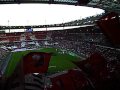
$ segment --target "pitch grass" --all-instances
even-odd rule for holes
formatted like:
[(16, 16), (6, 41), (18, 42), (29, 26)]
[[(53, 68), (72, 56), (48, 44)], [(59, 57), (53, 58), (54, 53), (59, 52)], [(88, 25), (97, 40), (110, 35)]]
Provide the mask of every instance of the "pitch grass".
[(11, 55), (10, 61), (5, 72), (5, 76), (8, 77), (14, 72), (15, 68), (20, 61), (21, 59), (22, 61), (22, 57), (26, 55), (26, 54), (30, 52), (35, 52), (33, 51), (38, 52), (40, 52), (53, 53), (53, 54), (50, 60), (48, 70), (47, 72), (49, 73), (53, 73), (65, 70), (67, 70), (77, 67), (76, 65), (72, 63), (72, 61), (76, 61), (80, 60), (79, 57), (74, 56), (69, 54), (70, 53), (60, 53), (63, 52), (59, 49), (53, 48), (43, 48), (41, 49), (35, 50), (31, 50), (16, 52), (12, 52), (12, 57)]

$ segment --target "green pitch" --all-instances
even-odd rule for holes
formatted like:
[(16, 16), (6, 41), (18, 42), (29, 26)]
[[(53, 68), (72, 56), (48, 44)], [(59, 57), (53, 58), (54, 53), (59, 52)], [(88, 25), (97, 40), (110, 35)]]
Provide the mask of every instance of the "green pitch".
[(76, 67), (78, 67), (71, 62), (73, 61), (77, 61), (81, 59), (75, 54), (71, 52), (65, 51), (60, 49), (52, 48), (41, 48), (43, 49), (33, 50), (22, 51), (16, 52), (12, 52), (12, 57), (11, 55), (10, 62), (8, 64), (7, 68), (5, 72), (5, 76), (8, 77), (13, 73), (17, 65), (20, 61), (21, 59), (22, 61), (22, 57), (26, 55), (27, 53), (37, 51), (35, 52), (40, 52), (53, 53), (53, 54), (50, 60), (48, 69), (48, 73), (53, 73), (65, 70), (68, 70)]

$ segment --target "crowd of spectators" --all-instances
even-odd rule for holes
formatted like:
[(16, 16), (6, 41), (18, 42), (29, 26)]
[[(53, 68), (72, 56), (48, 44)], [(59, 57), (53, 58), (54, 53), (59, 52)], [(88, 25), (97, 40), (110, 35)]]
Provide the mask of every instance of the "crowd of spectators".
[(37, 31), (35, 32), (23, 32), (9, 33), (4, 33), (2, 34), (1, 32), (0, 37), (0, 45), (3, 46), (3, 45), (7, 47), (8, 48), (12, 47), (16, 48), (14, 47), (19, 48), (27, 46), (27, 44), (32, 44), (30, 45), (35, 44), (37, 44), (38, 46), (37, 40), (44, 40), (46, 37), (46, 32), (42, 31), (44, 32), (40, 31), (42, 32)]
[(99, 28), (95, 27), (86, 27), (82, 28), (69, 30), (57, 31), (52, 31), (52, 33), (51, 37), (52, 43), (56, 43), (57, 41), (57, 44), (54, 44), (54, 48), (55, 47), (66, 49), (76, 53), (79, 55), (81, 55), (85, 57), (87, 57), (91, 55), (91, 54), (95, 52), (99, 52), (104, 55), (107, 59), (118, 59), (120, 58), (118, 54), (120, 53), (120, 51), (114, 48), (110, 48), (112, 47), (112, 44), (100, 30)]
[[(105, 57), (110, 58), (118, 59), (119, 55), (117, 54), (120, 53), (120, 51), (115, 49), (107, 48), (108, 47), (112, 47), (112, 45), (108, 40), (106, 37), (98, 27), (94, 26), (87, 26), (89, 27), (85, 27), (70, 29), (63, 30), (45, 31), (39, 31), (27, 33), (17, 33), (13, 35), (12, 34), (6, 35), (3, 36), (12, 37), (18, 38), (19, 35), (20, 37), (18, 41), (15, 41), (16, 39), (7, 43), (6, 42), (1, 43), (2, 46), (3, 44), (7, 47), (16, 46), (16, 48), (26, 47), (29, 48), (33, 48), (38, 47), (36, 48), (43, 47), (54, 47), (68, 50), (73, 52), (80, 56), (87, 57), (91, 55), (91, 54), (95, 52), (99, 52), (103, 54)], [(2, 36), (1, 37), (2, 39)]]
[(65, 23), (64, 26), (77, 26), (86, 25), (90, 25), (95, 24), (98, 19), (106, 13), (101, 13), (103, 14), (98, 14), (94, 16), (92, 16), (85, 18), (80, 18), (80, 19), (69, 22)]

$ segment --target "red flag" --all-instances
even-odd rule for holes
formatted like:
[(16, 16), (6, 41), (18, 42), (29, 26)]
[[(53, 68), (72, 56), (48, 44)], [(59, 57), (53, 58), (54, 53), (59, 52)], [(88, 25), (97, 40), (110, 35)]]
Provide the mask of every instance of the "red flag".
[(43, 73), (47, 72), (49, 63), (51, 56), (51, 54), (42, 52), (31, 52), (29, 53), (23, 57), (23, 68), (24, 74), (35, 73)]
[(113, 12), (112, 12), (108, 14), (107, 14), (101, 18), (99, 20), (97, 23), (106, 36), (110, 39), (108, 40), (111, 40), (114, 45), (120, 45), (120, 26), (119, 17), (117, 13)]

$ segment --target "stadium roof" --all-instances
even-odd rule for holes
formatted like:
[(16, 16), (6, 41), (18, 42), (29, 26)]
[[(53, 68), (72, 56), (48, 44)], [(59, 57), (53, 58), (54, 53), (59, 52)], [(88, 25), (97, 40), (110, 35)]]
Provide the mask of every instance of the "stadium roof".
[(87, 6), (96, 7), (106, 10), (106, 12), (113, 12), (111, 11), (116, 12), (119, 14), (120, 14), (120, 0), (91, 0), (87, 5)]
[[(63, 23), (72, 22), (70, 21), (79, 20), (88, 17), (97, 15), (98, 14), (104, 13), (104, 10), (103, 10), (96, 8), (87, 7), (79, 6), (66, 5), (50, 4), (7, 4), (3, 5), (0, 5), (0, 11), (2, 12), (0, 16), (0, 29), (9, 29), (7, 28), (13, 29), (20, 28), (24, 28), (24, 26), (33, 26), (33, 28), (45, 28), (46, 26), (43, 25), (48, 25), (47, 27), (54, 27), (54, 26), (58, 27), (63, 26)], [(67, 24), (69, 25), (66, 24), (66, 26), (74, 26), (76, 25), (71, 25), (71, 23)]]
[(120, 0), (0, 0), (0, 4), (9, 4), (18, 3), (16, 4), (25, 3), (40, 3), (55, 4), (61, 4), (76, 5), (82, 5), (87, 6), (98, 7), (108, 11), (115, 11), (120, 13)]
[(0, 0), (0, 3), (2, 4), (6, 4), (10, 3), (8, 4), (15, 3), (43, 3), (56, 4), (64, 4), (77, 5), (85, 5), (90, 1), (88, 0)]
[[(42, 4), (40, 3), (49, 4), (64, 4), (71, 5), (80, 6), (83, 5), (81, 6), (85, 5), (83, 6), (95, 7), (103, 9), (107, 12), (111, 12), (112, 11), (116, 12), (120, 14), (120, 0), (0, 0), (0, 4), (14, 4), (29, 3), (38, 3)], [(4, 26), (0, 26), (0, 29), (10, 28), (11, 27)], [(65, 26), (62, 24), (58, 25), (54, 25), (55, 27), (58, 26), (56, 27), (61, 26)], [(38, 26), (43, 28), (44, 27), (49, 27), (49, 25), (47, 26)], [(70, 26), (73, 24), (69, 25)]]

